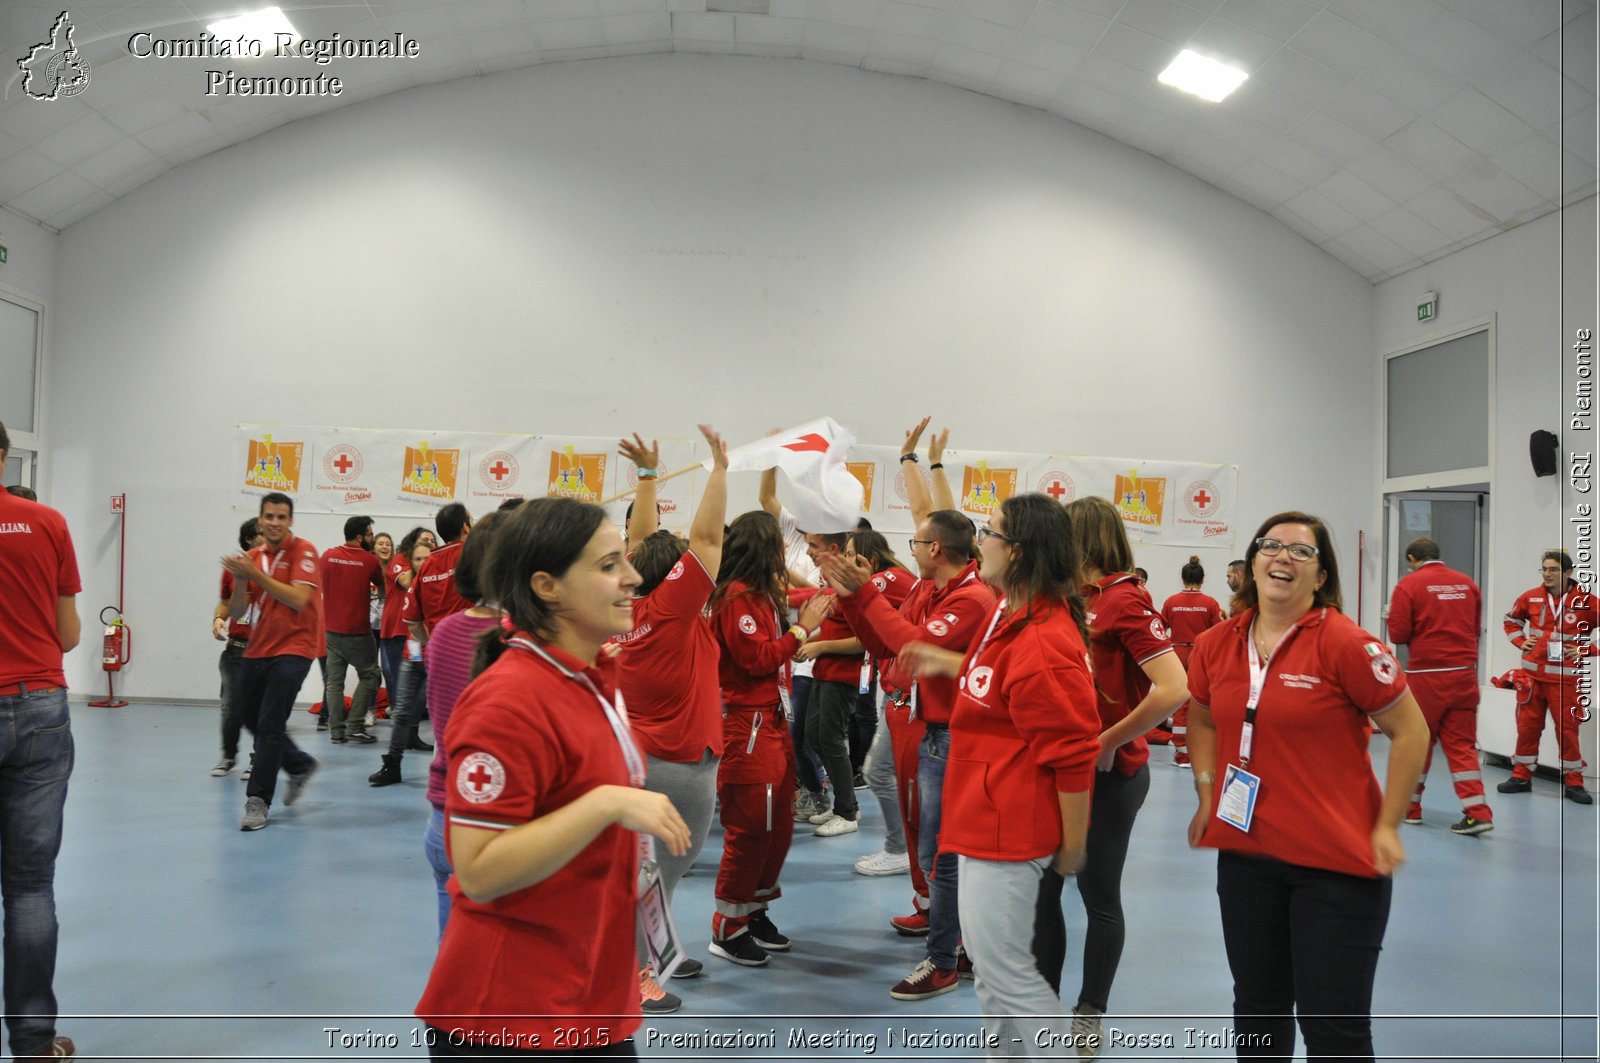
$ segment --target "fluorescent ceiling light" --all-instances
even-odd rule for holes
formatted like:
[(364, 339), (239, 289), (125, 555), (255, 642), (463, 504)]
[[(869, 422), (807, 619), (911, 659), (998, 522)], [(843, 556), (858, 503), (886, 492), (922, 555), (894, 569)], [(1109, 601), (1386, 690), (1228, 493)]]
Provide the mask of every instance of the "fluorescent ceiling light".
[(278, 34), (288, 34), (293, 41), (298, 41), (301, 36), (278, 7), (273, 6), (213, 23), (207, 26), (207, 32), (220, 39), (236, 40), (241, 38), (260, 42), (262, 47), (276, 46)]
[(1199, 96), (1211, 102), (1219, 102), (1235, 90), (1249, 76), (1244, 71), (1201, 55), (1185, 48), (1158, 77), (1159, 82)]

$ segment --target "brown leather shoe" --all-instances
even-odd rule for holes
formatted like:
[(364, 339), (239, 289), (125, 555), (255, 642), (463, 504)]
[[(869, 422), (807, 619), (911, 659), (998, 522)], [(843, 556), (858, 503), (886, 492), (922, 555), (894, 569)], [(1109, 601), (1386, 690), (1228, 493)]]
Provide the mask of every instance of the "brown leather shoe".
[(71, 1061), (76, 1059), (76, 1046), (70, 1038), (63, 1036), (56, 1036), (42, 1053), (15, 1057), (18, 1063), (43, 1063), (43, 1061)]

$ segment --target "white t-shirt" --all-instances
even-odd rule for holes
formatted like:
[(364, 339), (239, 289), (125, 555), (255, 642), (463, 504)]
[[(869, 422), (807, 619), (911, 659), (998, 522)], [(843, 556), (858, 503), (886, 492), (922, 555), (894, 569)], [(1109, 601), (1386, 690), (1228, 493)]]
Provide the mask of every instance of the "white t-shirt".
[[(820, 570), (809, 557), (804, 536), (798, 527), (795, 517), (785, 508), (780, 507), (779, 522), (785, 545), (785, 562), (788, 568), (814, 584), (820, 584)], [(793, 675), (811, 677), (815, 661), (808, 660), (803, 662), (793, 662)], [(790, 622), (795, 622), (798, 615), (797, 611), (791, 609)]]

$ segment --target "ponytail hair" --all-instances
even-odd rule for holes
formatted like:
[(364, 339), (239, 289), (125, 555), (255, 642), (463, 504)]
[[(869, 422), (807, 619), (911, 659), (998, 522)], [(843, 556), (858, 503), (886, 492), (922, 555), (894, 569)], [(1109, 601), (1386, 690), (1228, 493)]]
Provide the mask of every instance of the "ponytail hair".
[(1198, 585), (1203, 584), (1205, 577), (1204, 569), (1200, 562), (1200, 558), (1196, 555), (1191, 555), (1188, 563), (1181, 569), (1181, 580), (1186, 585)]

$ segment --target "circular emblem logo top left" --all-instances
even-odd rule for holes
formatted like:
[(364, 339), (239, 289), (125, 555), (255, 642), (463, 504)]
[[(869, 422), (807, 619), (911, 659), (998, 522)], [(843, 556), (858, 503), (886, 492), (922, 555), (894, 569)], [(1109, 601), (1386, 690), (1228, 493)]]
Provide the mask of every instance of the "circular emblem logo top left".
[(352, 444), (342, 443), (331, 446), (324, 455), (323, 466), (323, 473), (332, 482), (340, 484), (348, 484), (359, 478), (364, 468), (364, 459), (359, 449)]

